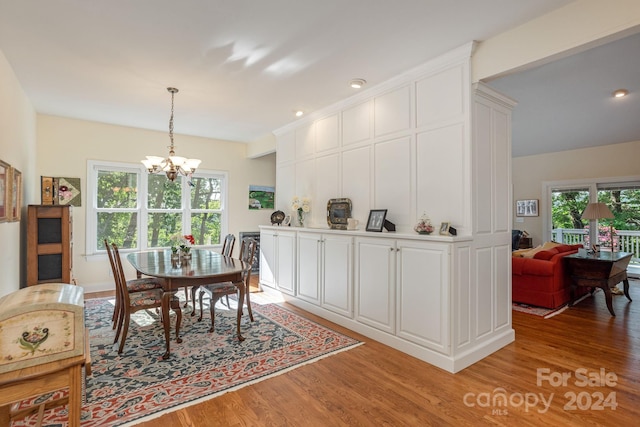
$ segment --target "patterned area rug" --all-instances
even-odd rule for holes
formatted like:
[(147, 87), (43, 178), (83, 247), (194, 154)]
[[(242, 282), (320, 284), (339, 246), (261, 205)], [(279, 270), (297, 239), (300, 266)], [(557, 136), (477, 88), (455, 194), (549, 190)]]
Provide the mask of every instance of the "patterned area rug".
[[(207, 307), (202, 323), (190, 316), (190, 308), (184, 309), (181, 333), (183, 340), (181, 344), (175, 343), (175, 329), (172, 325), (171, 357), (168, 361), (161, 360), (164, 349), (164, 335), (156, 314), (152, 311), (139, 312), (134, 315), (122, 356), (118, 355), (110, 320), (114, 301), (107, 299), (86, 300), (85, 312), (86, 324), (90, 331), (90, 341), (93, 374), (86, 380), (86, 401), (82, 409), (82, 426), (121, 426), (157, 416), (164, 412), (192, 404), (287, 371), (335, 353), (355, 347), (361, 343), (304, 318), (275, 304), (252, 304), (255, 322), (249, 322), (247, 313), (243, 318), (242, 330), (245, 341), (239, 342), (235, 336), (235, 309), (230, 310), (219, 303), (216, 307), (215, 333), (209, 333), (210, 320)], [(43, 426), (67, 427), (66, 407), (46, 411)], [(12, 423), (13, 427), (34, 425), (36, 415)], [(59, 393), (41, 398), (37, 401), (59, 397)]]

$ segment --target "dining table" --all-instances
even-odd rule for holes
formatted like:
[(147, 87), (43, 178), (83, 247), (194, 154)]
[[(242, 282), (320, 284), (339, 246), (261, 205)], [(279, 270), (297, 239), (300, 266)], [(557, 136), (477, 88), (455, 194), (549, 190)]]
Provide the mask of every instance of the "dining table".
[[(163, 292), (161, 308), (163, 319), (169, 319), (169, 311), (171, 298), (181, 287), (198, 286), (214, 283), (227, 282), (241, 283), (244, 271), (248, 270), (251, 266), (247, 263), (235, 258), (224, 256), (214, 251), (204, 249), (192, 248), (189, 257), (176, 258), (170, 249), (133, 252), (127, 255), (128, 260), (137, 272), (138, 277), (144, 275), (163, 279)], [(170, 322), (163, 321), (166, 349), (162, 357), (166, 360), (170, 357)], [(243, 340), (240, 329), (240, 321), (242, 314), (242, 304), (239, 302), (237, 313), (237, 332), (239, 340)], [(238, 286), (240, 293), (238, 301), (244, 301), (246, 291), (243, 286)], [(176, 331), (176, 342), (181, 343), (179, 324)]]

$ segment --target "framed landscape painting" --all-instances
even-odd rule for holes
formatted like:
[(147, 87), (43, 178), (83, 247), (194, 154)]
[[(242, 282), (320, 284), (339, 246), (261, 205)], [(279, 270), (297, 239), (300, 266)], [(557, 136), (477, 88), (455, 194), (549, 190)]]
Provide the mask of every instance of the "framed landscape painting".
[(9, 204), (10, 214), (11, 214), (9, 220), (14, 221), (20, 221), (21, 217), (22, 195), (22, 175), (20, 171), (12, 167), (10, 176), (11, 184), (11, 192), (10, 196), (11, 200)]

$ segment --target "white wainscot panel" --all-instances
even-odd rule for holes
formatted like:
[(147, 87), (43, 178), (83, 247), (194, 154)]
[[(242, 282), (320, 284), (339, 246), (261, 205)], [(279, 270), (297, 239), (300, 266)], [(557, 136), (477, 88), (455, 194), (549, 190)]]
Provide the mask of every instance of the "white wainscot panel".
[(444, 221), (450, 222), (452, 226), (457, 227), (465, 226), (465, 209), (469, 207), (465, 201), (470, 197), (465, 178), (468, 172), (464, 169), (464, 162), (466, 154), (464, 147), (464, 135), (462, 123), (450, 126), (436, 129), (426, 132), (417, 135), (417, 195), (416, 212), (420, 214), (425, 211), (437, 223)]
[(475, 253), (476, 257), (475, 267), (476, 271), (476, 276), (475, 280), (476, 286), (475, 293), (476, 291), (476, 339), (491, 332), (493, 324), (493, 297), (492, 293), (493, 289), (492, 280), (493, 276), (492, 271), (493, 264), (492, 253), (493, 252), (491, 246), (486, 248), (478, 248)]
[(375, 143), (375, 168), (374, 191), (375, 209), (388, 209), (387, 219), (401, 227), (410, 227), (412, 221), (410, 216), (411, 206), (411, 192), (412, 188), (411, 175), (411, 154), (410, 137)]
[(475, 214), (474, 216), (476, 233), (481, 234), (492, 233), (492, 209), (494, 200), (493, 187), (490, 183), (492, 182), (493, 166), (492, 146), (491, 142), (492, 138), (492, 130), (489, 124), (491, 120), (491, 108), (481, 103), (476, 103), (474, 120), (478, 123), (475, 127), (473, 148), (474, 152), (474, 180)]
[(459, 116), (464, 113), (463, 69), (463, 65), (460, 65), (420, 80), (416, 84), (417, 127), (421, 127), (430, 124), (450, 120)]
[[(322, 202), (313, 199), (313, 195), (315, 194), (315, 183), (316, 177), (315, 164), (315, 160), (311, 159), (305, 161), (297, 162), (295, 168), (295, 195), (301, 198), (306, 197), (311, 198), (312, 207), (310, 208), (314, 209), (314, 204)], [(291, 209), (290, 206), (285, 212), (291, 213)], [(289, 204), (292, 202), (289, 199)]]
[(512, 208), (509, 202), (511, 190), (511, 150), (510, 127), (510, 114), (494, 110), (493, 130), (495, 137), (493, 152), (495, 153), (495, 177), (494, 181), (495, 185), (496, 214), (494, 230), (498, 231), (507, 231), (511, 223), (512, 213)]
[(511, 250), (510, 245), (494, 247), (495, 255), (495, 267), (496, 287), (495, 292), (496, 320), (495, 325), (497, 329), (510, 326), (511, 314), (512, 307), (510, 271), (511, 255)]
[(296, 159), (300, 160), (301, 159), (311, 156), (315, 153), (315, 124), (314, 123), (301, 127), (295, 130), (295, 147)]
[(338, 115), (336, 114), (331, 116), (321, 119), (316, 122), (316, 152), (320, 153), (320, 152), (332, 149), (338, 148), (339, 144), (339, 132)]
[(370, 198), (371, 186), (371, 148), (367, 146), (365, 147), (344, 151), (342, 153), (342, 197), (350, 198), (352, 202), (352, 217), (358, 219), (361, 224), (359, 228), (363, 228), (363, 224), (367, 220), (371, 204)]
[(276, 170), (276, 181), (277, 185), (276, 198), (276, 209), (282, 210), (287, 215), (290, 211), (291, 202), (295, 194), (295, 177), (296, 177), (294, 164), (289, 164), (285, 166), (278, 166)]
[(378, 137), (410, 128), (410, 88), (405, 86), (375, 98), (374, 103), (374, 118), (375, 136)]
[(367, 101), (367, 102), (357, 105), (342, 112), (342, 124), (343, 146), (346, 145), (368, 140), (371, 136), (371, 109), (372, 101)]
[(312, 199), (312, 209), (311, 213), (312, 219), (312, 223), (318, 226), (322, 226), (327, 225), (327, 200), (340, 197), (340, 164), (339, 166), (340, 158), (339, 153), (327, 156), (316, 158), (315, 163), (316, 176), (314, 201)]
[(455, 341), (458, 348), (470, 343), (471, 333), (471, 320), (475, 318), (475, 308), (471, 303), (472, 292), (471, 291), (471, 251), (470, 247), (456, 248), (454, 273), (455, 277), (452, 281), (454, 288), (453, 300), (455, 305), (454, 313), (452, 318), (457, 319), (454, 324), (458, 327), (455, 333)]
[(280, 163), (292, 161), (295, 159), (295, 131), (290, 131), (286, 133), (279, 136), (277, 140), (277, 149), (276, 153), (277, 163)]
[(415, 343), (441, 352), (445, 354), (450, 354), (448, 329), (450, 312), (448, 307), (449, 297), (448, 266), (447, 246), (407, 241), (398, 241), (398, 318), (397, 335)]

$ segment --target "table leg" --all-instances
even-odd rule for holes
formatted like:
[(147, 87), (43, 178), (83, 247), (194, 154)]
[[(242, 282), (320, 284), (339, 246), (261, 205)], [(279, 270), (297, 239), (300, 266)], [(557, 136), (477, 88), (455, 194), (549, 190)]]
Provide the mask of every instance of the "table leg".
[(612, 306), (612, 295), (611, 290), (608, 285), (609, 284), (605, 284), (602, 288), (604, 290), (607, 308), (612, 316), (616, 316)]
[(6, 404), (8, 405), (0, 406), (0, 427), (9, 427), (10, 425), (10, 412), (11, 404)]
[(627, 277), (625, 277), (623, 281), (624, 287), (623, 286), (624, 294), (630, 302), (632, 300), (629, 294), (629, 282)]
[(162, 306), (161, 308), (165, 339), (166, 346), (166, 350), (162, 357), (165, 360), (169, 358), (170, 354), (170, 330), (169, 313), (169, 309), (172, 293), (168, 291), (164, 291), (162, 298)]

